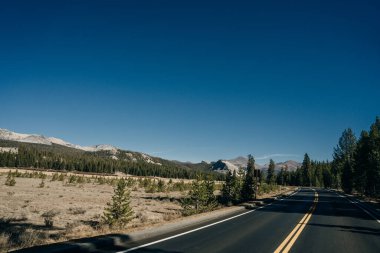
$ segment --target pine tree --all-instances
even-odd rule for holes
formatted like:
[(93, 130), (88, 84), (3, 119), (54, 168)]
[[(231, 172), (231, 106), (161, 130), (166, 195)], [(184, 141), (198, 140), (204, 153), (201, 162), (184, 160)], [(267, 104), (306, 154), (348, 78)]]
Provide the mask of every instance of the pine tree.
[(227, 205), (231, 205), (233, 201), (233, 175), (230, 170), (229, 172), (228, 170), (225, 181), (223, 185), (222, 191), (222, 202)]
[(193, 180), (190, 191), (189, 190), (188, 196), (181, 201), (181, 204), (183, 208), (183, 215), (190, 215), (195, 213), (199, 213), (212, 210), (217, 206), (216, 198), (214, 194), (215, 186), (214, 181), (209, 178), (206, 180), (201, 180), (200, 176), (198, 176), (197, 179)]
[(367, 186), (367, 191), (368, 195), (373, 196), (377, 196), (380, 192), (380, 120), (377, 116), (375, 123), (372, 124), (370, 129), (369, 136), (369, 165), (367, 173), (368, 174), (366, 188)]
[(223, 204), (230, 205), (239, 203), (241, 199), (241, 189), (242, 183), (240, 177), (239, 179), (235, 170), (232, 174), (229, 170), (226, 176), (226, 178), (225, 182), (221, 191), (222, 192), (221, 199)]
[(112, 198), (112, 203), (107, 203), (107, 207), (105, 209), (103, 219), (105, 223), (112, 227), (123, 227), (132, 219), (133, 211), (130, 205), (130, 190), (126, 189), (127, 185), (125, 179), (120, 179), (114, 189), (114, 194)]
[(353, 170), (351, 162), (348, 160), (346, 160), (346, 161), (343, 168), (342, 175), (342, 189), (347, 193), (351, 193), (353, 189)]
[(304, 158), (301, 169), (302, 177), (302, 185), (305, 186), (311, 186), (311, 178), (312, 172), (311, 161), (307, 153), (305, 153)]
[(368, 179), (368, 168), (370, 165), (369, 159), (370, 147), (369, 135), (367, 131), (362, 131), (361, 134), (360, 138), (357, 145), (357, 149), (355, 155), (354, 175), (353, 182), (355, 190), (357, 191), (361, 194), (365, 194), (366, 192), (366, 186)]
[(252, 155), (248, 155), (248, 158), (247, 169), (246, 173), (241, 192), (241, 196), (243, 201), (247, 201), (251, 200), (255, 198), (255, 187), (254, 172), (255, 166), (254, 168), (255, 161)]
[[(342, 175), (344, 167), (348, 164), (351, 166), (354, 162), (354, 156), (356, 148), (357, 142), (356, 138), (352, 130), (349, 128), (344, 130), (336, 148), (334, 148), (333, 161), (332, 171), (334, 176), (334, 187), (339, 188), (344, 184), (347, 186), (351, 182), (342, 182), (344, 176)], [(347, 172), (344, 178), (346, 180), (352, 180), (347, 177)]]
[(286, 177), (285, 166), (283, 166), (280, 171), (277, 177), (277, 184), (282, 185), (286, 185)]
[(203, 181), (203, 182), (205, 189), (206, 199), (205, 206), (208, 211), (211, 210), (215, 209), (215, 208), (217, 205), (216, 197), (214, 194), (215, 188), (215, 184), (214, 180), (211, 179), (211, 177), (207, 177), (207, 179)]
[(333, 179), (332, 181), (331, 167), (328, 163), (328, 165), (324, 164), (323, 170), (322, 172), (322, 176), (323, 184), (325, 188), (330, 188), (332, 187)]
[(269, 168), (268, 166), (267, 173), (267, 183), (270, 184), (274, 184), (275, 180), (275, 171), (274, 173), (275, 167), (275, 162), (271, 159), (270, 158)]
[(236, 173), (236, 171), (234, 171), (234, 172), (232, 175), (232, 202), (235, 204), (240, 203), (242, 198), (241, 195), (242, 188), (243, 182), (243, 175), (245, 174)]
[(354, 187), (359, 193), (364, 194), (370, 196), (375, 196), (380, 194), (380, 128), (380, 120), (377, 116), (375, 123), (372, 124), (369, 132), (362, 131), (360, 139), (359, 139), (355, 156), (354, 173)]

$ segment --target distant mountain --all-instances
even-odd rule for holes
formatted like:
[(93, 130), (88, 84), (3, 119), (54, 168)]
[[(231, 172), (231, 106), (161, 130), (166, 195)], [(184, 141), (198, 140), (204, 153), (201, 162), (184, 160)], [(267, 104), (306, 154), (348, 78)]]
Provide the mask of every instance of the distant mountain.
[(277, 163), (276, 165), (276, 169), (280, 169), (279, 170), (283, 167), (287, 166), (289, 172), (290, 171), (295, 171), (297, 168), (302, 166), (302, 164), (298, 162), (292, 160), (288, 160), (288, 161), (281, 163)]
[[(47, 137), (43, 135), (33, 134), (26, 134), (13, 132), (6, 129), (0, 129), (0, 152), (10, 152), (17, 153), (19, 144), (17, 145), (11, 143), (21, 143), (33, 145), (42, 145), (44, 150), (47, 150), (52, 152), (75, 153), (81, 152), (91, 154), (94, 156), (99, 157), (126, 162), (149, 164), (167, 168), (178, 168), (203, 171), (225, 173), (229, 171), (237, 171), (241, 168), (245, 168), (248, 161), (247, 157), (240, 156), (233, 159), (225, 160), (219, 160), (215, 162), (208, 163), (203, 161), (199, 163), (172, 161), (153, 156), (140, 152), (122, 150), (114, 146), (103, 144), (91, 146), (83, 146), (71, 143), (55, 137)], [(302, 165), (295, 161), (285, 161), (287, 162), (277, 163), (275, 170), (278, 171), (283, 167), (287, 165), (290, 172)], [(255, 169), (266, 170), (269, 165), (263, 165), (255, 164)]]
[[(78, 157), (92, 157), (102, 158), (121, 161), (121, 164), (125, 162), (135, 164), (136, 169), (141, 166), (148, 167), (155, 166), (159, 169), (166, 170), (191, 170), (189, 171), (197, 170), (209, 173), (211, 165), (210, 163), (203, 162), (199, 163), (195, 163), (172, 161), (153, 156), (140, 152), (123, 150), (111, 145), (102, 144), (91, 146), (84, 146), (73, 144), (61, 139), (54, 137), (47, 137), (43, 135), (18, 133), (3, 129), (0, 128), (0, 153), (11, 152), (17, 154), (19, 149), (20, 145), (32, 146), (41, 151), (47, 151), (59, 156), (63, 155), (74, 154)], [(82, 155), (87, 154), (87, 156)]]
[(246, 157), (240, 156), (238, 157), (233, 159), (227, 160), (225, 161), (228, 162), (234, 165), (234, 166), (241, 167), (246, 167), (248, 160), (248, 158)]
[[(229, 171), (233, 172), (234, 171), (238, 171), (240, 167), (241, 168), (245, 169), (247, 165), (248, 159), (248, 158), (240, 156), (238, 157), (233, 159), (227, 160), (217, 160), (219, 161), (213, 163), (211, 169), (211, 170), (222, 173), (226, 173)], [(256, 169), (260, 169), (263, 167), (255, 162), (255, 167)]]
[[(240, 156), (238, 157), (233, 159), (227, 160), (219, 160), (216, 162), (212, 164), (211, 170), (222, 173), (226, 173), (229, 171), (236, 171), (240, 168), (244, 168), (245, 170), (248, 160), (248, 158)], [(275, 171), (279, 172), (280, 171), (282, 167), (288, 166), (288, 171), (293, 171), (297, 169), (296, 168), (301, 166), (301, 164), (295, 161), (290, 160), (285, 162), (276, 163)], [(267, 169), (269, 165), (268, 164), (262, 165), (255, 163), (255, 167), (256, 169), (265, 170)]]
[(117, 152), (118, 148), (113, 146), (104, 144), (92, 146), (83, 146), (72, 144), (61, 139), (53, 137), (46, 137), (42, 135), (32, 134), (25, 134), (13, 132), (6, 129), (0, 129), (0, 139), (3, 140), (16, 141), (18, 142), (31, 143), (49, 145), (55, 144), (68, 147), (82, 150), (91, 152), (104, 151), (110, 151), (113, 153)]
[(110, 158), (117, 160), (122, 159), (120, 160), (128, 161), (137, 162), (141, 161), (152, 164), (158, 165), (162, 165), (159, 158), (155, 158), (148, 155), (140, 152), (126, 151), (120, 149), (114, 146), (105, 144), (101, 144), (92, 146), (82, 146), (75, 144), (70, 143), (61, 139), (54, 137), (47, 137), (43, 135), (33, 134), (26, 134), (13, 132), (6, 129), (0, 129), (0, 140), (12, 141), (26, 143), (35, 144), (39, 144), (51, 146), (56, 145), (88, 152), (98, 153), (97, 155), (101, 157)]

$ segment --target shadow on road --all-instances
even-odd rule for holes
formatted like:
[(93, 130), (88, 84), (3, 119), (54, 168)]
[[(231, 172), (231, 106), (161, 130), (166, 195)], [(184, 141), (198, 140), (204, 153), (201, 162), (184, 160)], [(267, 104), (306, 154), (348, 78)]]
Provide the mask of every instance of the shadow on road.
[(81, 252), (102, 252), (124, 250), (126, 245), (131, 242), (131, 238), (127, 235), (123, 234), (110, 234), (105, 236), (99, 236), (81, 239), (73, 240), (65, 242), (57, 243), (46, 245), (32, 247), (15, 251), (13, 252), (24, 252), (22, 253), (37, 252), (41, 253), (48, 252), (74, 252), (72, 253)]
[(380, 236), (380, 230), (378, 229), (371, 228), (359, 226), (354, 226), (336, 225), (323, 224), (311, 223), (306, 224), (309, 226), (314, 226), (330, 228), (335, 228), (340, 230), (341, 231), (345, 232), (358, 233), (371, 235)]
[[(30, 253), (34, 252), (43, 253), (53, 252), (58, 253), (82, 253), (111, 252), (122, 251), (137, 246), (136, 242), (133, 242), (130, 236), (126, 234), (107, 234), (109, 235), (98, 236), (80, 239), (72, 240), (70, 241), (32, 247), (18, 250), (12, 252), (26, 253)], [(159, 249), (143, 248), (137, 252), (147, 252), (170, 253), (181, 253), (178, 251), (167, 251)]]
[(139, 250), (135, 252), (142, 253), (154, 253), (152, 252), (157, 253), (182, 253), (179, 251), (168, 251), (160, 249), (154, 248), (140, 248), (142, 249), (137, 249)]
[[(344, 198), (338, 196), (328, 191), (324, 190), (319, 191), (319, 198), (316, 211), (312, 215), (319, 216), (346, 217), (365, 220), (373, 220), (373, 218), (366, 214), (361, 210), (353, 204), (349, 202)], [(275, 201), (272, 205), (262, 209), (257, 210), (257, 212), (269, 212), (292, 213), (296, 213), (305, 214), (312, 204), (314, 197), (314, 191), (308, 189), (304, 189), (298, 194), (280, 201)]]

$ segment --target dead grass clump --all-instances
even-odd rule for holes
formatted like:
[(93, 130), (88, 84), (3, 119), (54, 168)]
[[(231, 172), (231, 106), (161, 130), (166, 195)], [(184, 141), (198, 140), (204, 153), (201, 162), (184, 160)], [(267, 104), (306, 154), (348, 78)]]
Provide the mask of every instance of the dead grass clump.
[(172, 212), (170, 213), (164, 213), (163, 215), (163, 219), (166, 221), (170, 221), (175, 219), (179, 217), (180, 215), (178, 213), (174, 213)]
[(19, 217), (16, 218), (17, 221), (21, 221), (23, 222), (28, 221), (29, 217), (29, 216), (26, 212), (22, 212), (20, 216), (19, 214)]
[(25, 248), (41, 244), (48, 239), (48, 235), (45, 233), (38, 231), (35, 230), (31, 228), (27, 228), (25, 231), (18, 236), (18, 244), (21, 248)]
[(31, 213), (39, 214), (40, 213), (40, 209), (39, 211), (37, 207), (31, 207), (30, 210)]
[(0, 252), (7, 252), (11, 245), (10, 244), (10, 235), (5, 233), (1, 233), (0, 236)]
[(77, 227), (81, 226), (82, 223), (79, 221), (75, 221), (71, 223), (67, 223), (65, 227), (65, 233), (68, 234), (72, 234)]
[(145, 214), (141, 212), (137, 214), (136, 217), (141, 223), (146, 223), (149, 219), (148, 215)]
[(14, 196), (15, 194), (15, 192), (7, 192), (7, 195), (10, 196)]
[(87, 210), (83, 208), (79, 207), (71, 207), (73, 208), (69, 208), (68, 211), (69, 214), (77, 215), (81, 214), (85, 214)]
[(49, 210), (49, 211), (42, 214), (42, 215), (40, 216), (44, 218), (44, 222), (46, 227), (53, 227), (54, 223), (54, 220), (53, 220), (55, 216), (57, 216), (60, 212), (56, 210)]
[(42, 178), (41, 182), (38, 187), (40, 188), (44, 188), (45, 186), (44, 178), (43, 180)]

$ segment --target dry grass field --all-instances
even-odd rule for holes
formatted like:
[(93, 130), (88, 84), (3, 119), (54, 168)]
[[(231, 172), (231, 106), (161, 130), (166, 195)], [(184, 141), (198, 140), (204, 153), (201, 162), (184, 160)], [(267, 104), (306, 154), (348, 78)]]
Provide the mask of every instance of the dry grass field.
[[(115, 177), (105, 177), (87, 176), (79, 180), (82, 175), (77, 176), (76, 182), (70, 182), (72, 175), (66, 175), (62, 181), (53, 180), (54, 173), (44, 172), (34, 178), (26, 178), (24, 174), (33, 173), (29, 171), (18, 170), (22, 175), (15, 178), (16, 183), (13, 187), (5, 185), (8, 169), (0, 169), (0, 249), (15, 248), (22, 248), (34, 245), (49, 243), (71, 239), (102, 234), (110, 232), (107, 227), (101, 225), (101, 219), (106, 203), (110, 201), (113, 194), (113, 186)], [(168, 188), (176, 183), (169, 184), (169, 180), (165, 180), (165, 189), (159, 189), (147, 185), (148, 180), (134, 178), (129, 188), (131, 192), (131, 203), (134, 213), (134, 218), (125, 229), (129, 231), (140, 227), (167, 221), (181, 216), (181, 207), (178, 200), (185, 195), (188, 182), (182, 184), (177, 181), (177, 185), (184, 185), (183, 189)], [(46, 175), (45, 179), (37, 177), (42, 175)], [(156, 183), (156, 187), (158, 180), (149, 180)], [(51, 227), (46, 222), (53, 222)]]
[[(18, 174), (14, 178), (16, 183), (13, 187), (5, 184), (10, 168), (0, 168), (0, 252), (15, 249), (50, 243), (117, 232), (128, 233), (156, 224), (164, 223), (182, 217), (180, 201), (187, 193), (192, 180), (175, 180), (155, 178), (140, 178), (119, 174), (115, 176), (83, 175), (84, 174), (46, 172), (16, 169), (11, 170), (13, 174)], [(102, 225), (102, 218), (107, 202), (111, 201), (115, 184), (120, 177), (127, 178), (128, 186), (131, 193), (131, 203), (134, 213), (133, 218), (123, 230), (110, 230), (108, 226)], [(261, 198), (268, 198), (279, 192), (262, 193)], [(221, 182), (217, 182), (217, 188), (221, 187)], [(282, 190), (289, 190), (289, 187)]]

